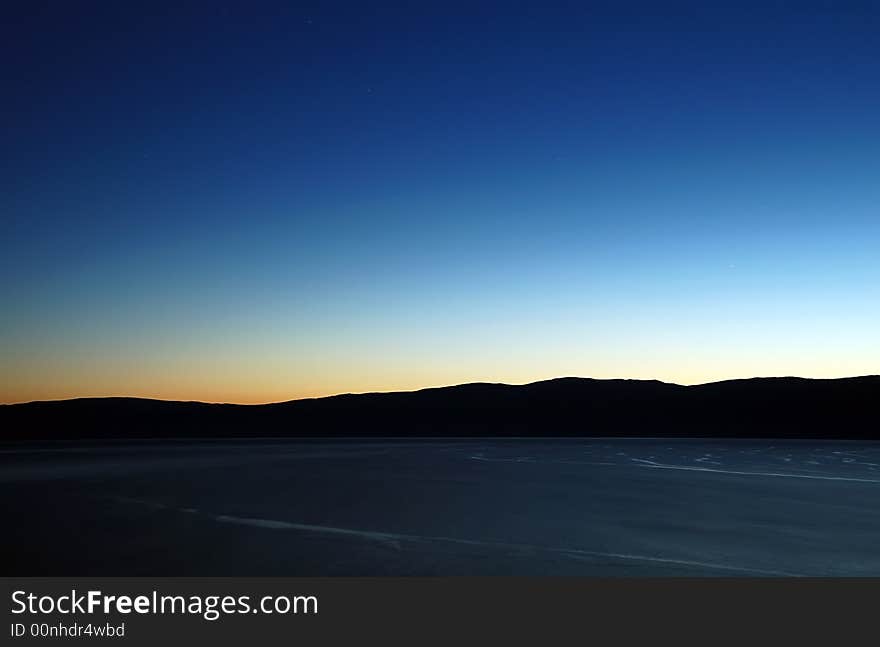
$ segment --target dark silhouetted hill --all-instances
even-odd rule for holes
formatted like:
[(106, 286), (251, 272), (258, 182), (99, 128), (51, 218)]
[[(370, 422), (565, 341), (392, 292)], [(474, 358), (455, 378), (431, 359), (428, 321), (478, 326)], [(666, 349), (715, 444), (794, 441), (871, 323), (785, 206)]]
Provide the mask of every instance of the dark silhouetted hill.
[(880, 439), (880, 375), (839, 379), (760, 378), (684, 386), (654, 381), (563, 378), (522, 385), (478, 383), (408, 392), (353, 394), (261, 405), (239, 405), (165, 401), (131, 398), (94, 398), (0, 405), (2, 436), (6, 440), (116, 438), (323, 437), (515, 436), (702, 437)]

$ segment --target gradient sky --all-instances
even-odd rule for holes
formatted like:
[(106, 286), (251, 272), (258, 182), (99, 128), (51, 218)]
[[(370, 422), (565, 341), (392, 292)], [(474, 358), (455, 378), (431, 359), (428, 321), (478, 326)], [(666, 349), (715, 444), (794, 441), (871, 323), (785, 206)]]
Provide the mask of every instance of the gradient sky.
[(2, 20), (2, 117), (0, 402), (115, 395), (258, 403), (350, 391), (392, 390), (475, 381), (525, 382), (562, 375), (645, 378), (690, 383), (759, 375), (845, 376), (880, 371), (880, 9), (878, 3), (729, 3), (497, 3), (179, 3), (25, 3)]

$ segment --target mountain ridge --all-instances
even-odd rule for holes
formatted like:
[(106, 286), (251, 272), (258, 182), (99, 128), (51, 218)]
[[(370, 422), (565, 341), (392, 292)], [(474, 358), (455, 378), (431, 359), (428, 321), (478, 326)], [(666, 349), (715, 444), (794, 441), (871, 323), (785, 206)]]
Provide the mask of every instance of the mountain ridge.
[(687, 385), (652, 380), (561, 377), (519, 385), (479, 382), (395, 392), (349, 393), (263, 404), (212, 403), (115, 396), (5, 404), (0, 409), (1, 440), (106, 438), (295, 437), (543, 436), (612, 437), (779, 437), (880, 439), (880, 374), (841, 378), (757, 377)]

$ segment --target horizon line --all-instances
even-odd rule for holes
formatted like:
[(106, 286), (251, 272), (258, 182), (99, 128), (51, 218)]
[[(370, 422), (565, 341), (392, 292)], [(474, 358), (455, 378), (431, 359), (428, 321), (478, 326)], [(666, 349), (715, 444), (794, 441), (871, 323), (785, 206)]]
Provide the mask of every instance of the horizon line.
[(188, 399), (174, 399), (124, 395), (83, 396), (64, 398), (55, 398), (2, 402), (0, 406), (10, 406), (54, 402), (67, 402), (79, 400), (103, 400), (118, 399), (176, 403), (206, 404), (251, 407), (361, 395), (404, 394), (476, 385), (485, 385), (519, 387), (562, 380), (587, 380), (603, 382), (653, 382), (685, 388), (740, 381), (789, 379), (789, 380), (834, 381), (868, 378), (879, 378), (880, 374), (864, 374), (835, 377), (813, 377), (794, 375), (757, 376), (729, 378), (689, 384), (684, 384), (651, 378), (597, 378), (584, 376), (566, 375), (519, 383), (479, 381), (455, 383), (421, 387), (407, 390), (381, 390), (341, 392), (324, 395), (263, 402), (241, 402)]

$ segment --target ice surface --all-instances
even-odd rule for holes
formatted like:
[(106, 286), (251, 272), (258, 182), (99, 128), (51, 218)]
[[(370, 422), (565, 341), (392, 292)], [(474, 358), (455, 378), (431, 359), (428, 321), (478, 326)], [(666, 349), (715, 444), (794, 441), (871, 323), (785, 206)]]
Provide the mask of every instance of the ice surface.
[(525, 441), (317, 442), (192, 443), (68, 448), (7, 448), (0, 453), (0, 499), (16, 525), (4, 534), (2, 547), (10, 574), (179, 575), (391, 575), (414, 574), (756, 575), (880, 576), (880, 443), (845, 443), (682, 440), (546, 440)]

